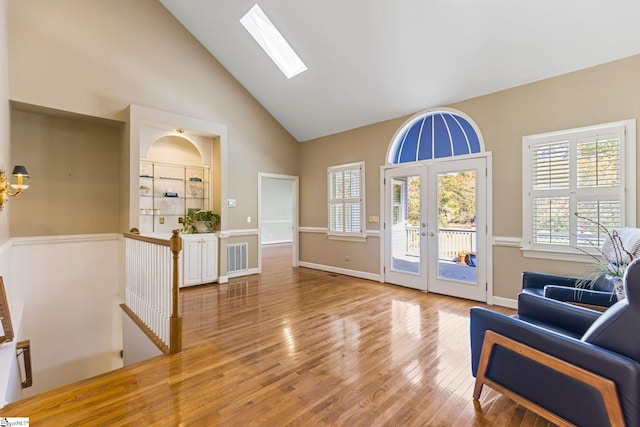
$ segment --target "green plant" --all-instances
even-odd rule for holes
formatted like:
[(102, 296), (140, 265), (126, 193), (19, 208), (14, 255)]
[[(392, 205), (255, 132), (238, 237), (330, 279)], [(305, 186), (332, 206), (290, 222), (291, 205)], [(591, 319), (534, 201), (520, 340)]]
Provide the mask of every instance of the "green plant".
[(181, 231), (186, 234), (193, 234), (198, 232), (196, 223), (203, 222), (209, 232), (215, 230), (220, 223), (220, 217), (219, 215), (208, 210), (191, 210), (186, 217), (182, 218), (180, 222), (182, 223)]

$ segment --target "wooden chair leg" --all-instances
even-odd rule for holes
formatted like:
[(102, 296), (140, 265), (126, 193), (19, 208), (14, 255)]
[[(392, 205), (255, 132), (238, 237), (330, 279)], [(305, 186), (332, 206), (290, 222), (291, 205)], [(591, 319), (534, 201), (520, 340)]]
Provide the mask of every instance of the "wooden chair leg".
[(490, 358), (492, 349), (494, 344), (488, 343), (486, 333), (485, 337), (481, 351), (478, 370), (477, 374), (474, 388), (473, 397), (475, 400), (479, 400), (483, 386), (486, 380), (486, 372), (487, 368)]

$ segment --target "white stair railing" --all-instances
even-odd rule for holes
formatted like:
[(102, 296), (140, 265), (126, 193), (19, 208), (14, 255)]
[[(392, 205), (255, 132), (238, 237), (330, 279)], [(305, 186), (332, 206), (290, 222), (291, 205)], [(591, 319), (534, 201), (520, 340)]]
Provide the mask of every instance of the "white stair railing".
[(126, 245), (125, 302), (122, 308), (145, 333), (163, 352), (171, 354), (180, 352), (182, 348), (182, 326), (178, 303), (178, 265), (179, 253), (182, 249), (182, 240), (177, 229), (169, 240), (154, 238), (131, 233), (124, 233)]

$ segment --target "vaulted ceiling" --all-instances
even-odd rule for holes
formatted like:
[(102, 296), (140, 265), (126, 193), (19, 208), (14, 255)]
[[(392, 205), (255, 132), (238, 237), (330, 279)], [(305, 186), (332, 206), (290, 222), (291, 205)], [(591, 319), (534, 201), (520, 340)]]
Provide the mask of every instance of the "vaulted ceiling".
[(636, 0), (370, 0), (260, 0), (259, 5), (306, 64), (308, 70), (288, 80), (238, 21), (255, 4), (257, 0), (159, 0), (298, 141), (304, 141), (551, 77), (640, 53), (640, 1)]

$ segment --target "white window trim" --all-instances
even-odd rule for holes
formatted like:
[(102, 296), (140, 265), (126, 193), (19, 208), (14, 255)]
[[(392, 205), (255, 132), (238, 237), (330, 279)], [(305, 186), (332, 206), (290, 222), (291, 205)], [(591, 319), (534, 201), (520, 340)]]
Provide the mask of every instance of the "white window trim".
[[(327, 168), (327, 228), (328, 230), (327, 235), (330, 240), (339, 240), (361, 242), (365, 242), (367, 237), (366, 226), (366, 207), (365, 196), (366, 192), (365, 187), (365, 161), (361, 161), (351, 163), (332, 166)], [(337, 232), (331, 230), (331, 190), (330, 177), (331, 173), (340, 170), (356, 169), (357, 167), (360, 171), (360, 232)]]
[[(397, 206), (401, 209), (399, 213), (402, 221), (407, 220), (407, 215), (406, 190), (407, 192), (406, 186), (406, 182), (398, 180), (392, 179), (391, 185), (393, 186), (397, 185), (400, 186), (400, 203), (399, 205), (395, 205), (392, 198), (391, 205), (391, 216), (390, 221), (392, 225), (395, 225), (394, 221), (394, 214), (393, 209)], [(393, 188), (392, 193), (393, 195)]]
[(630, 227), (636, 227), (636, 119), (620, 121), (548, 133), (524, 136), (522, 140), (522, 198), (523, 236), (521, 249), (525, 257), (584, 262), (591, 262), (593, 258), (570, 246), (538, 245), (532, 243), (532, 235), (531, 198), (529, 193), (531, 186), (531, 155), (530, 145), (543, 139), (551, 140), (574, 135), (580, 133), (593, 133), (620, 126), (624, 127), (624, 142), (621, 148), (621, 153), (625, 194), (624, 195), (624, 211), (623, 226)]

